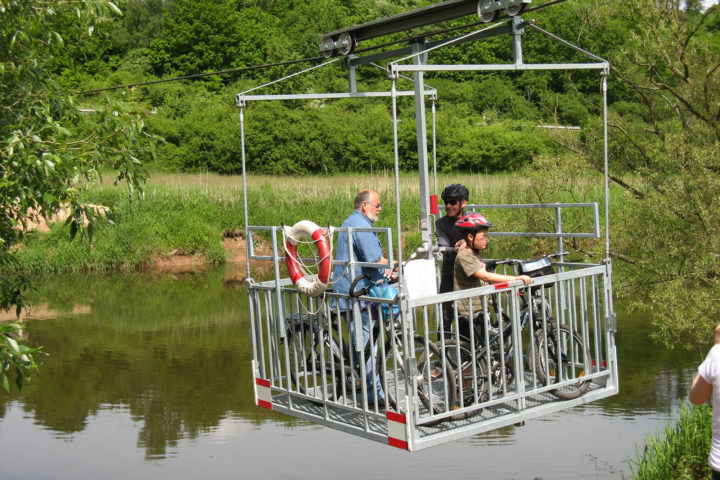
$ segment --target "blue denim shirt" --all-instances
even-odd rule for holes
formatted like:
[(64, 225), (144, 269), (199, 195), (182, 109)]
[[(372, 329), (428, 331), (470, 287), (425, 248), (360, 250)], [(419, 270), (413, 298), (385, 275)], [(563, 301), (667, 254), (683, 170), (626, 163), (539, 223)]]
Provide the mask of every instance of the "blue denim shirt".
[[(383, 258), (381, 243), (375, 232), (353, 232), (353, 260), (363, 262), (376, 262)], [(333, 272), (332, 285), (335, 291), (339, 293), (348, 294), (351, 283), (348, 265), (336, 265)], [(360, 210), (355, 210), (343, 223), (340, 227), (373, 227), (372, 223)], [(348, 261), (348, 237), (347, 232), (339, 232), (335, 252), (335, 260), (342, 261)], [(361, 275), (366, 275), (373, 281), (380, 279), (384, 272), (383, 268), (356, 267), (354, 277)], [(369, 286), (369, 280), (363, 279), (356, 285), (356, 290)], [(341, 309), (347, 308), (344, 299), (340, 299), (338, 303)]]

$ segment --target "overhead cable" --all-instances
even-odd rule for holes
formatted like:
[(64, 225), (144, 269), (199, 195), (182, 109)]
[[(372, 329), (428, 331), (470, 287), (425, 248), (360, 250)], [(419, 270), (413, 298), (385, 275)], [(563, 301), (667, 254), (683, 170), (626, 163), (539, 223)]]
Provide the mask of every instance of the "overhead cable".
[[(314, 62), (326, 59), (322, 56), (319, 56), (281, 62), (257, 65), (217, 71), (186, 75), (164, 79), (114, 86), (76, 92), (77, 95), (91, 94), (106, 91), (171, 82), (224, 74), (242, 72), (306, 62)], [(429, 32), (428, 32), (381, 44), (360, 49), (354, 50), (354, 54), (367, 52), (402, 43), (406, 43), (425, 38), (468, 28), (472, 28), (485, 23), (481, 21)], [(559, 3), (565, 2), (567, 0), (553, 0), (544, 4), (529, 8), (524, 12), (526, 13)]]
[(209, 76), (240, 72), (273, 67), (289, 65), (298, 63), (309, 62), (324, 60), (325, 57), (320, 56), (280, 62), (243, 67), (218, 71), (187, 75), (165, 79), (156, 80), (116, 86), (102, 88), (84, 91), (76, 92), (77, 95), (96, 93), (111, 90), (156, 84)]

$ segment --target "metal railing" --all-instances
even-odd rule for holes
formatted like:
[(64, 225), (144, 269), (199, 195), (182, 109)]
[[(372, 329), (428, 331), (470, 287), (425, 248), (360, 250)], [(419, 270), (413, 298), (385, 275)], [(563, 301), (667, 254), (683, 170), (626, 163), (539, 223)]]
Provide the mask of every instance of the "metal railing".
[[(248, 253), (252, 259), (273, 261), (274, 278), (260, 283), (248, 278), (253, 360), (258, 405), (412, 451), (576, 406), (618, 393), (610, 264), (553, 263), (558, 273), (537, 277), (528, 288), (521, 281), (410, 299), (401, 291), (393, 300), (366, 296), (354, 298), (330, 290), (323, 297), (309, 298), (300, 294), (289, 279), (280, 277), (280, 264), (284, 262), (284, 250), (278, 245), (282, 227), (249, 227)], [(271, 237), (271, 255), (255, 254), (252, 233), (265, 230)], [(360, 334), (364, 314), (378, 326), (363, 349)], [(452, 304), (453, 318), (451, 330), (443, 333), (442, 303)], [(458, 314), (458, 303), (475, 298), (475, 307), (469, 316), (472, 322)], [(386, 251), (391, 253), (392, 237), (389, 229), (370, 229), (384, 237)], [(382, 264), (362, 264), (351, 259), (347, 262), (335, 262), (353, 271), (355, 264), (384, 268)], [(350, 303), (348, 309), (339, 308), (340, 298)], [(379, 382), (383, 401), (375, 393)], [(354, 323), (355, 339), (350, 335)]]

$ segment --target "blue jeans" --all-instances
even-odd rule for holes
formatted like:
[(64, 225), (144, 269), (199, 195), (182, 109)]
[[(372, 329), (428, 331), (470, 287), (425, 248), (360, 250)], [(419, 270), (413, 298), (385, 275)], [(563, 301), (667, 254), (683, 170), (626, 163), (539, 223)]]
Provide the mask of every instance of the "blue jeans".
[[(353, 320), (352, 310), (348, 310), (349, 333), (353, 352), (353, 357), (354, 365), (359, 367), (366, 346), (370, 338), (372, 328), (376, 322), (377, 313), (372, 313), (372, 325), (367, 306), (361, 310), (363, 341), (362, 351), (358, 352), (355, 348), (355, 323)], [(377, 344), (374, 344), (372, 354), (365, 364), (366, 373), (365, 377), (367, 387), (368, 405), (376, 404), (376, 399), (384, 399), (384, 395), (376, 361), (377, 355)], [(373, 364), (376, 372), (373, 380)]]

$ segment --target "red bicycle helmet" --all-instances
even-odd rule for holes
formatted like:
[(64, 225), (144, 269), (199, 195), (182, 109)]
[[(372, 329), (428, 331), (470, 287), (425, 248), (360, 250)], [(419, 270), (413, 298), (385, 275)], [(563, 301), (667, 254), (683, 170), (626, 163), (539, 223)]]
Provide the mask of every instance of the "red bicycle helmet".
[(477, 231), (483, 229), (487, 229), (495, 227), (484, 215), (477, 213), (470, 213), (463, 216), (455, 222), (455, 226), (460, 229), (464, 231)]

